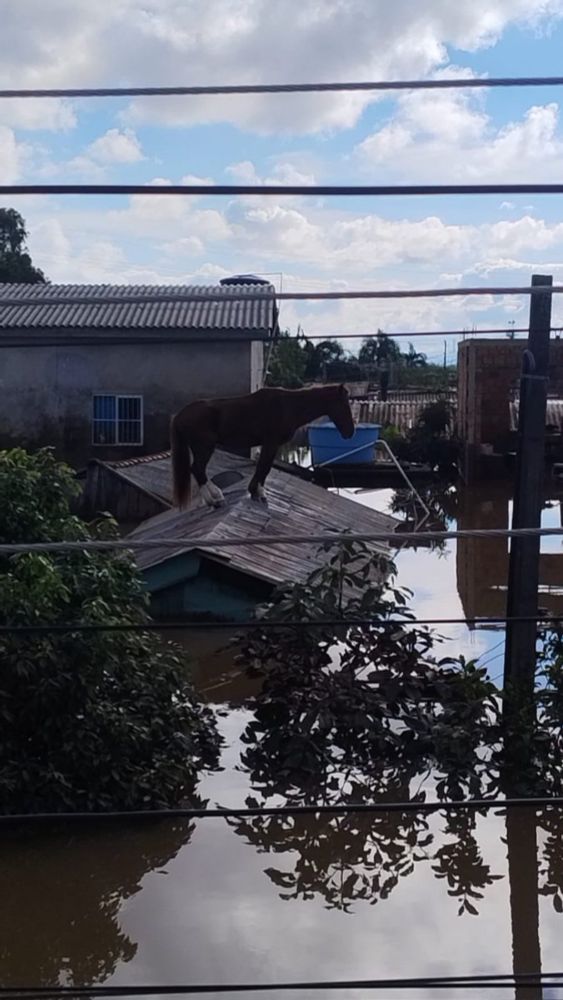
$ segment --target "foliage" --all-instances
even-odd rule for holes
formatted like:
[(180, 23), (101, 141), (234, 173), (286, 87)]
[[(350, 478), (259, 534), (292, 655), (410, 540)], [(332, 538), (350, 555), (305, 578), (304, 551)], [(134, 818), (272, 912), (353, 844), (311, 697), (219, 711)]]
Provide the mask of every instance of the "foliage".
[[(406, 606), (408, 593), (384, 578), (394, 568), (364, 545), (343, 543), (324, 568), (313, 574), (308, 581), (279, 591), (267, 615), (278, 622), (343, 619), (335, 631), (340, 644), (335, 657), (333, 624), (310, 629), (281, 626), (273, 643), (270, 631), (257, 629), (239, 640), (239, 656), (249, 670), (264, 678), (255, 716), (245, 735), (245, 764), (252, 770), (254, 783), (271, 794), (311, 774), (317, 787), (319, 771), (325, 773), (327, 787), (340, 787), (340, 775), (352, 767), (356, 774), (371, 775), (385, 767), (418, 768), (420, 760), (444, 767), (444, 786), (450, 795), (460, 798), (465, 787), (474, 792), (481, 767), (477, 754), (495, 707), (493, 687), (475, 663), (436, 658), (432, 653), (438, 640), (429, 630), (412, 624), (413, 616)], [(369, 625), (346, 624), (346, 618), (368, 618)], [(453, 727), (459, 732), (454, 746), (444, 739)]]
[(300, 388), (304, 382), (308, 361), (306, 352), (300, 339), (290, 337), (289, 330), (281, 333), (274, 347), (269, 365), (267, 379), (268, 385), (277, 386), (285, 388)]
[(0, 208), (0, 283), (45, 283), (46, 279), (42, 271), (34, 266), (26, 247), (27, 231), (22, 217), (15, 209)]
[[(248, 797), (248, 806), (266, 804), (282, 796), (292, 804), (337, 804), (424, 800), (423, 781), (432, 774), (431, 787), (437, 799), (555, 793), (561, 792), (561, 724), (563, 720), (563, 635), (550, 630), (543, 638), (537, 720), (516, 719), (512, 728), (501, 722), (501, 695), (477, 663), (435, 657), (440, 637), (415, 624), (406, 603), (408, 593), (394, 586), (394, 569), (363, 546), (346, 542), (325, 569), (315, 572), (307, 582), (279, 590), (265, 614), (280, 625), (274, 634), (260, 626), (237, 641), (240, 662), (263, 682), (244, 736), (243, 765), (259, 797)], [(239, 835), (263, 851), (288, 854), (283, 865), (264, 869), (283, 899), (322, 899), (327, 907), (349, 911), (355, 902), (384, 900), (422, 862), (430, 862), (435, 876), (442, 881), (460, 914), (475, 915), (486, 890), (499, 878), (482, 857), (476, 836), (477, 811), (447, 814), (439, 846), (433, 851), (434, 830), (427, 816), (411, 811), (239, 818), (230, 823)], [(556, 909), (563, 912), (563, 826), (557, 813), (546, 810), (536, 820), (547, 833), (540, 869), (540, 892), (551, 896)], [(289, 622), (326, 619), (326, 626), (297, 628)], [(367, 626), (353, 625), (350, 619), (362, 616), (372, 620)], [(518, 823), (537, 822), (530, 810)], [(381, 577), (384, 572), (392, 573), (387, 586)]]
[(412, 343), (409, 343), (408, 347), (408, 351), (406, 355), (404, 355), (404, 363), (407, 368), (425, 368), (427, 365), (427, 359), (426, 354), (416, 351)]
[[(0, 812), (160, 807), (174, 805), (193, 788), (199, 766), (216, 760), (218, 743), (213, 716), (196, 699), (181, 659), (172, 645), (147, 632), (70, 632), (21, 636), (8, 633), (0, 638), (2, 673), (0, 679)], [(0, 625), (147, 623), (147, 601), (141, 578), (130, 554), (80, 550), (68, 553), (27, 553), (0, 559)], [(71, 470), (55, 461), (50, 449), (32, 455), (16, 450), (0, 453), (0, 542), (23, 543), (68, 540), (109, 539), (117, 537), (116, 525), (106, 517), (88, 528), (68, 508), (78, 490)]]
[(299, 329), (297, 337), (291, 337), (289, 331), (284, 331), (276, 341), (269, 364), (268, 384), (292, 389), (316, 380), (331, 381), (358, 381), (380, 379), (383, 373), (392, 388), (412, 387), (443, 388), (454, 377), (457, 369), (429, 363), (425, 355), (416, 351), (413, 345), (409, 343), (407, 352), (403, 354), (398, 343), (379, 329), (376, 336), (364, 338), (358, 354), (347, 351), (337, 339), (330, 338), (319, 342), (311, 342)]
[(430, 403), (421, 410), (416, 424), (403, 437), (396, 436), (392, 447), (401, 461), (427, 464), (433, 469), (437, 469), (444, 476), (455, 470), (459, 449), (459, 443), (455, 434), (453, 410), (447, 400), (442, 399)]
[(384, 364), (388, 366), (392, 363), (400, 363), (402, 357), (399, 345), (390, 337), (382, 331), (378, 329), (376, 337), (372, 337), (364, 338), (359, 352), (358, 359), (361, 364), (380, 366)]

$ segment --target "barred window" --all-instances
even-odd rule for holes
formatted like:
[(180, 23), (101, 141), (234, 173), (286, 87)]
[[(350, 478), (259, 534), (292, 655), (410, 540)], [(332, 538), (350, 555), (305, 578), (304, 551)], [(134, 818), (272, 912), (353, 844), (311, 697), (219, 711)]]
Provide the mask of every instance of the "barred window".
[(121, 395), (99, 394), (93, 396), (92, 440), (94, 445), (139, 445), (143, 443), (143, 397), (136, 395)]

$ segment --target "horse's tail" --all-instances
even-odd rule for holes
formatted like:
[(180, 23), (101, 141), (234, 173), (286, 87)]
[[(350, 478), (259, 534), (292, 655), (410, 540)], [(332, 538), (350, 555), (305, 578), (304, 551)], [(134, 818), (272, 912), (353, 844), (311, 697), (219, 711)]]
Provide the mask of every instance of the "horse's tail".
[(180, 425), (178, 414), (172, 418), (170, 429), (174, 503), (181, 509), (189, 505), (191, 497), (191, 454), (186, 432)]

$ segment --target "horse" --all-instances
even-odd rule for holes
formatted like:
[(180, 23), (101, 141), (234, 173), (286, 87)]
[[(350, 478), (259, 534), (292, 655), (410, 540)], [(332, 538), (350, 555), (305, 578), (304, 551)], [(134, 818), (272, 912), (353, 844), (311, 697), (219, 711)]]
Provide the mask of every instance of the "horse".
[(260, 446), (261, 450), (248, 490), (253, 499), (265, 501), (264, 484), (280, 447), (291, 440), (297, 429), (324, 415), (332, 420), (343, 437), (348, 439), (353, 436), (355, 428), (347, 390), (344, 385), (327, 385), (321, 387), (293, 390), (278, 388), (264, 388), (248, 395), (220, 399), (202, 400), (188, 404), (172, 418), (170, 431), (174, 493), (175, 504), (181, 509), (189, 505), (191, 494), (191, 473), (199, 485), (203, 501), (210, 506), (217, 506), (224, 501), (223, 492), (213, 483), (208, 481), (206, 467), (216, 447), (234, 450), (247, 449)]

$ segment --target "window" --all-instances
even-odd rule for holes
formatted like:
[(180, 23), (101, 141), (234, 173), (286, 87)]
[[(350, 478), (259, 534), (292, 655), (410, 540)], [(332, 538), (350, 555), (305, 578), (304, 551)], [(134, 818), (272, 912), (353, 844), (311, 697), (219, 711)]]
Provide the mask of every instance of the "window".
[(143, 401), (142, 396), (101, 394), (93, 396), (93, 435), (92, 439), (94, 445), (139, 445), (143, 443)]

